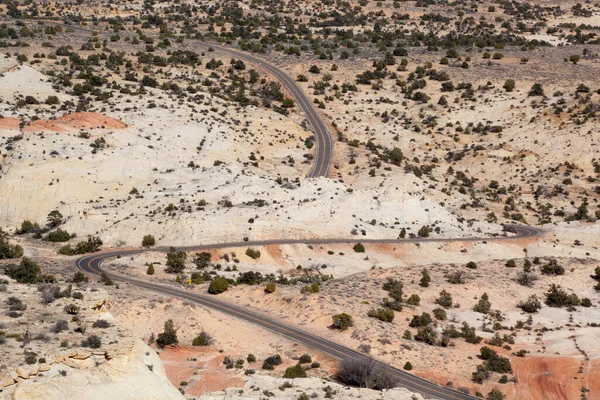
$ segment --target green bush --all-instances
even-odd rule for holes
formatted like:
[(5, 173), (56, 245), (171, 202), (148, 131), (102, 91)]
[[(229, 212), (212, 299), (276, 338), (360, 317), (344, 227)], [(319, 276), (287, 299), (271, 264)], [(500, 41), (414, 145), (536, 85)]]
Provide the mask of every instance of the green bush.
[(283, 378), (293, 379), (298, 378), (306, 378), (307, 374), (303, 367), (299, 364), (296, 364), (295, 366), (287, 368), (283, 376)]
[(447, 291), (443, 290), (440, 293), (439, 297), (435, 300), (437, 304), (438, 304), (447, 309), (451, 307), (453, 302), (452, 297)]
[(320, 286), (317, 282), (313, 282), (311, 285), (307, 285), (303, 287), (302, 286), (301, 293), (303, 294), (310, 293), (316, 293), (320, 292)]
[(394, 311), (388, 308), (379, 308), (377, 309), (373, 309), (369, 310), (367, 314), (369, 317), (376, 318), (384, 322), (392, 322), (395, 316)]
[(365, 251), (365, 247), (361, 243), (357, 243), (353, 246), (353, 250), (358, 253), (364, 253)]
[(410, 305), (417, 306), (420, 304), (420, 297), (416, 294), (412, 294), (406, 301), (406, 303)]
[(247, 249), (245, 253), (247, 256), (255, 260), (259, 258), (260, 258), (261, 254), (259, 250), (256, 250), (248, 248)]
[(470, 269), (477, 269), (478, 266), (477, 265), (474, 261), (470, 261), (470, 262), (466, 264), (466, 267)]
[(211, 282), (209, 286), (208, 293), (213, 294), (219, 294), (225, 292), (228, 288), (229, 285), (226, 279), (222, 277), (216, 276)]
[(19, 245), (10, 245), (2, 235), (2, 231), (0, 229), (0, 260), (5, 259), (10, 259), (19, 258), (23, 256), (23, 248)]
[(446, 320), (447, 318), (447, 314), (445, 310), (440, 308), (435, 308), (437, 309), (432, 310), (434, 317), (439, 320)]
[(507, 261), (505, 265), (507, 267), (512, 268), (516, 267), (516, 261), (513, 259), (511, 259)]
[(166, 271), (168, 273), (181, 273), (185, 268), (185, 262), (188, 255), (183, 251), (177, 251), (175, 247), (170, 247), (167, 254)]
[(428, 287), (431, 280), (430, 274), (426, 268), (425, 267), (422, 271), (422, 277), (420, 281), (420, 286), (423, 287)]
[(274, 282), (268, 282), (265, 288), (265, 292), (268, 293), (274, 293), (276, 289), (276, 283)]
[(22, 258), (20, 265), (10, 265), (5, 267), (4, 272), (6, 275), (20, 283), (38, 283), (41, 270), (39, 265), (27, 258)]
[(578, 297), (575, 293), (568, 293), (559, 286), (553, 283), (546, 295), (546, 299), (545, 303), (551, 307), (564, 307), (562, 306), (573, 307), (579, 305), (580, 301)]
[(301, 364), (307, 364), (312, 362), (312, 360), (311, 356), (307, 354), (303, 354), (299, 359), (298, 363)]
[(176, 330), (172, 319), (170, 319), (165, 322), (164, 327), (164, 331), (157, 336), (156, 341), (157, 345), (162, 348), (169, 345), (177, 345), (178, 341)]
[(409, 371), (413, 369), (413, 367), (411, 363), (407, 361), (404, 366), (403, 369)]
[(474, 307), (474, 311), (484, 314), (488, 313), (491, 307), (491, 304), (488, 297), (487, 293), (484, 293), (479, 301)]
[(71, 239), (71, 235), (66, 231), (59, 228), (58, 228), (54, 231), (50, 232), (47, 236), (47, 240), (51, 242), (65, 242)]
[(145, 247), (150, 247), (155, 245), (156, 243), (154, 236), (150, 235), (145, 235), (142, 240), (142, 246)]
[(346, 330), (350, 327), (354, 326), (354, 321), (352, 316), (348, 314), (344, 313), (340, 313), (332, 316), (333, 324), (332, 322), (332, 327), (341, 331), (345, 331)]
[(208, 346), (212, 344), (213, 343), (213, 339), (212, 338), (209, 334), (204, 331), (203, 331), (193, 339), (192, 345), (195, 346)]
[(98, 336), (94, 335), (90, 336), (88, 336), (88, 338), (82, 341), (81, 344), (84, 347), (88, 347), (94, 349), (99, 349), (102, 345), (102, 341)]
[(146, 270), (147, 275), (152, 275), (156, 272), (155, 271), (154, 267), (152, 263), (147, 263), (147, 272)]

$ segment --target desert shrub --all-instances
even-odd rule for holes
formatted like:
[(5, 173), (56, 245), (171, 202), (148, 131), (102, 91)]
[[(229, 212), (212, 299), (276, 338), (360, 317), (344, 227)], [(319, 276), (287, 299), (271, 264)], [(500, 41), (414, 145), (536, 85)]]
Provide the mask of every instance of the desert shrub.
[(73, 250), (73, 254), (81, 254), (92, 253), (96, 252), (100, 250), (103, 243), (101, 239), (95, 236), (91, 236), (84, 242), (79, 242)]
[(101, 338), (95, 335), (91, 335), (86, 339), (81, 342), (81, 346), (83, 347), (87, 347), (96, 349), (101, 347)]
[(398, 302), (402, 302), (403, 290), (403, 282), (392, 278), (388, 278), (388, 279), (383, 285), (383, 290), (387, 291), (390, 298)]
[(365, 251), (365, 247), (361, 243), (357, 243), (353, 246), (353, 250), (358, 253), (364, 253)]
[(150, 235), (145, 235), (142, 240), (142, 246), (145, 247), (151, 247), (155, 245), (156, 243), (154, 236)]
[(154, 267), (152, 263), (147, 263), (147, 267), (146, 274), (149, 275), (154, 275), (155, 271)]
[(484, 314), (488, 313), (491, 307), (491, 304), (488, 297), (487, 293), (484, 293), (479, 301), (474, 307), (474, 311)]
[(417, 332), (414, 336), (414, 340), (421, 341), (430, 345), (434, 345), (437, 340), (437, 334), (435, 330), (430, 324), (426, 326), (418, 327)]
[(462, 271), (457, 271), (450, 273), (447, 278), (447, 281), (452, 284), (464, 284), (465, 282), (465, 273)]
[(333, 324), (332, 322), (332, 327), (341, 331), (345, 331), (346, 330), (350, 327), (354, 326), (354, 321), (352, 316), (348, 314), (344, 313), (340, 313), (342, 314), (337, 314), (332, 316)]
[(442, 290), (439, 295), (439, 296), (435, 301), (437, 304), (447, 309), (451, 307), (453, 302), (452, 297), (447, 291), (443, 290)]
[(226, 279), (222, 277), (218, 276), (211, 281), (211, 282), (209, 286), (208, 293), (213, 294), (218, 294), (222, 293), (227, 290), (229, 285)]
[(298, 378), (306, 378), (307, 374), (302, 365), (298, 364), (294, 365), (296, 366), (288, 367), (286, 370), (283, 376), (283, 378), (293, 379)]
[(531, 88), (528, 95), (531, 96), (543, 96), (544, 94), (543, 86), (539, 83), (535, 83)]
[(40, 277), (41, 269), (38, 264), (37, 264), (28, 258), (24, 257), (21, 261), (19, 265), (9, 265), (5, 267), (4, 272), (6, 275), (20, 283), (37, 283)]
[(67, 244), (67, 245), (60, 247), (58, 251), (58, 254), (70, 256), (74, 255), (75, 253), (74, 249), (70, 246), (72, 245)]
[(108, 328), (111, 326), (110, 322), (106, 320), (100, 319), (98, 320), (97, 320), (93, 323), (92, 327), (97, 328), (103, 329)]
[(21, 225), (21, 227), (17, 232), (17, 234), (25, 234), (32, 233), (40, 231), (40, 226), (36, 223), (32, 223), (32, 222), (28, 220), (24, 220)]
[(523, 271), (519, 271), (517, 274), (517, 282), (521, 285), (529, 287), (533, 286), (535, 281), (539, 278), (534, 274)]
[(73, 304), (68, 304), (63, 308), (64, 312), (65, 312), (70, 315), (76, 315), (79, 313), (80, 309), (81, 308)]
[(281, 365), (283, 362), (280, 355), (278, 354), (276, 355), (271, 356), (264, 360), (263, 364), (262, 369), (268, 370), (272, 370), (276, 366)]
[(540, 267), (541, 272), (546, 275), (564, 275), (565, 271), (564, 267), (558, 263), (556, 259), (551, 259), (548, 263), (544, 264)]
[(430, 274), (426, 268), (425, 267), (422, 271), (422, 276), (420, 282), (420, 286), (423, 287), (428, 287), (431, 280)]
[(369, 317), (376, 318), (384, 322), (392, 322), (394, 318), (394, 311), (388, 308), (376, 308), (378, 309), (373, 309), (369, 310), (367, 314)]
[(518, 303), (517, 307), (521, 308), (524, 311), (528, 313), (535, 313), (539, 311), (541, 309), (542, 305), (540, 301), (537, 297), (536, 295), (531, 295), (526, 301), (522, 301)]
[(480, 358), (485, 360), (485, 364), (486, 368), (490, 371), (501, 373), (508, 373), (512, 372), (511, 364), (508, 358), (500, 356), (497, 352), (490, 348), (485, 346), (480, 349)]
[(256, 358), (254, 354), (250, 353), (250, 355), (249, 353), (246, 359), (248, 363), (252, 363), (256, 361)]
[(200, 252), (202, 253), (197, 253), (194, 262), (196, 265), (197, 269), (203, 269), (207, 267), (210, 263), (211, 258), (211, 254), (208, 252)]
[(447, 314), (445, 310), (440, 308), (435, 308), (437, 309), (432, 310), (432, 312), (435, 318), (439, 320), (446, 320), (447, 318)]
[(320, 292), (320, 286), (317, 282), (313, 282), (311, 285), (307, 285), (302, 287), (300, 292), (303, 294), (317, 293)]
[(353, 386), (378, 390), (387, 389), (391, 389), (397, 385), (397, 381), (391, 376), (377, 368), (375, 363), (370, 359), (360, 358), (362, 359), (344, 359), (339, 364), (334, 377), (343, 384)]
[(409, 324), (410, 327), (421, 327), (429, 325), (432, 321), (430, 314), (423, 312), (420, 316), (418, 315), (413, 315), (413, 317)]
[(568, 293), (558, 285), (552, 284), (549, 290), (546, 294), (546, 299), (545, 303), (551, 307), (561, 307), (565, 306), (570, 307), (576, 306), (580, 304), (580, 301), (578, 297), (575, 293)]
[(27, 306), (18, 298), (14, 296), (10, 296), (5, 302), (9, 306), (9, 310), (12, 311), (23, 311), (27, 309)]
[(311, 356), (307, 354), (302, 354), (304, 355), (300, 356), (298, 363), (301, 364), (307, 364), (312, 362), (312, 360)]
[(105, 284), (103, 285), (109, 286), (113, 285), (113, 282), (111, 278), (104, 272), (102, 272), (100, 278), (99, 282)]
[(469, 261), (471, 262), (468, 262), (465, 266), (470, 269), (477, 269), (478, 266), (477, 265), (474, 261)]
[(261, 254), (259, 250), (256, 250), (248, 248), (247, 249), (245, 253), (247, 256), (255, 260), (259, 258), (260, 258)]
[(211, 345), (214, 341), (212, 337), (207, 333), (203, 331), (193, 339), (192, 345), (195, 346), (207, 346)]
[(174, 323), (172, 319), (170, 319), (165, 322), (163, 332), (159, 333), (156, 338), (156, 342), (159, 347), (164, 348), (165, 346), (178, 344), (178, 341), (176, 329), (174, 327)]
[(512, 79), (507, 79), (504, 84), (503, 87), (507, 92), (511, 92), (514, 90), (515, 86), (515, 81)]
[[(492, 389), (487, 395), (486, 400), (502, 400), (506, 398), (506, 394), (505, 396), (500, 390), (496, 389)], [(499, 382), (502, 383), (507, 383), (505, 382)]]
[(83, 298), (83, 294), (80, 292), (73, 292), (72, 295), (73, 299), (82, 300)]
[(71, 280), (73, 283), (77, 283), (88, 282), (88, 278), (83, 272), (79, 271), (78, 271), (76, 272), (75, 272)]
[(416, 294), (412, 294), (406, 301), (406, 303), (413, 306), (418, 306), (420, 303), (420, 297)]
[(506, 268), (507, 267), (512, 268), (516, 267), (516, 261), (513, 259), (511, 259), (509, 260), (505, 263)]
[(269, 282), (265, 287), (265, 292), (268, 293), (274, 293), (276, 289), (276, 283), (274, 282)]
[(57, 320), (53, 326), (52, 325), (51, 331), (54, 333), (59, 333), (63, 331), (69, 330), (68, 323), (66, 320)]
[(165, 271), (168, 273), (180, 273), (184, 271), (185, 267), (185, 262), (188, 255), (183, 251), (177, 251), (175, 247), (170, 247), (170, 248), (167, 254), (167, 260), (166, 265), (167, 267)]
[(247, 272), (240, 273), (236, 281), (238, 285), (239, 284), (243, 284), (254, 285), (262, 283), (264, 280), (264, 278), (260, 272), (251, 271), (247, 271)]
[(58, 227), (55, 231), (49, 232), (47, 236), (47, 240), (51, 242), (65, 242), (71, 239), (71, 235), (66, 231), (59, 228)]

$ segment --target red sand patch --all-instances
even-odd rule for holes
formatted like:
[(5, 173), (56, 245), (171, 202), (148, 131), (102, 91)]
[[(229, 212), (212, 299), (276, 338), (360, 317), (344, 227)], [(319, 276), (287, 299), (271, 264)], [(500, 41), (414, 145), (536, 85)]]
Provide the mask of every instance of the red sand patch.
[[(225, 369), (222, 363), (224, 356), (220, 354), (215, 355), (214, 349), (210, 347), (206, 348), (185, 348), (182, 347), (166, 349), (160, 353), (160, 357), (163, 362), (164, 367), (168, 377), (172, 384), (176, 387), (180, 387), (181, 382), (187, 382), (187, 386), (183, 386), (186, 395), (196, 397), (209, 392), (220, 391), (230, 387), (243, 387), (246, 381), (238, 376), (239, 370), (229, 370)], [(197, 361), (191, 361), (191, 359), (196, 357)]]
[[(121, 129), (127, 126), (123, 121), (104, 115), (97, 113), (87, 112), (77, 113), (68, 114), (56, 119), (47, 121), (41, 120), (31, 122), (23, 128), (25, 132), (52, 131), (61, 133), (81, 129)], [(19, 118), (8, 117), (0, 119), (0, 129), (6, 129), (17, 130), (21, 121)]]
[(6, 117), (4, 118), (0, 118), (0, 129), (18, 130), (19, 126), (20, 120), (19, 118), (10, 117)]
[[(512, 358), (511, 361), (514, 373), (520, 383), (518, 392), (512, 394), (510, 398), (528, 400), (563, 399), (575, 399), (580, 398), (581, 393), (580, 389), (590, 377), (585, 377), (589, 372), (584, 369), (583, 373), (578, 373), (581, 363), (577, 358), (561, 357), (543, 357), (529, 356), (524, 358)], [(599, 371), (595, 371), (597, 376)]]

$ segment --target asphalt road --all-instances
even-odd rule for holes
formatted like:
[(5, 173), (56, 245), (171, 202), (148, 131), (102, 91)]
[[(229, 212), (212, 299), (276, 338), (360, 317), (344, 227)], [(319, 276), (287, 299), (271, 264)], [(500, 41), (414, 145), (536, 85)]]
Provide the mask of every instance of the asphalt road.
[[(316, 153), (313, 166), (307, 176), (311, 178), (328, 175), (329, 167), (332, 158), (333, 146), (333, 142), (332, 137), (322, 119), (312, 103), (308, 98), (304, 92), (291, 77), (280, 69), (264, 60), (249, 53), (226, 47), (204, 42), (195, 42), (207, 47), (211, 47), (216, 50), (257, 65), (277, 78), (293, 97), (296, 103), (302, 110), (305, 114), (308, 121), (313, 128), (314, 134), (316, 141)], [(187, 41), (193, 44), (194, 41)]]
[[(156, 293), (163, 295), (185, 299), (237, 318), (254, 324), (284, 336), (339, 359), (362, 359), (369, 360), (369, 357), (346, 347), (285, 324), (272, 318), (258, 314), (246, 308), (221, 301), (215, 296), (192, 293), (184, 289), (179, 289), (165, 285), (151, 283), (133, 278), (106, 273), (114, 280), (125, 282)], [(399, 386), (421, 394), (426, 398), (435, 398), (452, 400), (457, 399), (471, 399), (475, 397), (445, 388), (375, 360), (371, 360), (380, 372), (394, 376), (397, 380)], [(502, 236), (496, 237), (459, 239), (445, 238), (422, 238), (387, 240), (369, 239), (360, 240), (361, 243), (413, 243), (436, 242), (441, 243), (456, 242), (505, 241), (534, 237), (539, 235), (543, 232), (536, 228), (512, 225), (508, 227), (516, 234), (512, 236)], [(358, 240), (354, 239), (300, 239), (288, 240), (284, 239), (257, 241), (244, 241), (229, 243), (219, 243), (177, 248), (186, 251), (199, 251), (217, 248), (227, 248), (247, 246), (263, 246), (271, 244), (283, 245), (288, 244), (319, 244), (354, 243)], [(134, 249), (112, 250), (88, 255), (76, 260), (77, 267), (87, 273), (97, 275), (105, 272), (101, 266), (103, 261), (120, 256), (127, 256), (145, 252), (168, 251), (164, 246), (153, 249)]]

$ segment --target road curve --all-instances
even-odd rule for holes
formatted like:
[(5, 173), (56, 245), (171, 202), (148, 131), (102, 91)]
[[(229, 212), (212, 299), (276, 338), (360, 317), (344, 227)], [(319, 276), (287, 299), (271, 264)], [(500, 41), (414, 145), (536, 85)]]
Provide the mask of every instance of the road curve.
[(197, 43), (203, 46), (211, 48), (257, 65), (277, 78), (281, 83), (290, 93), (298, 105), (305, 114), (308, 121), (313, 128), (316, 141), (316, 155), (314, 165), (307, 175), (307, 177), (312, 178), (322, 176), (326, 177), (328, 174), (333, 152), (333, 140), (331, 135), (320, 115), (299, 85), (286, 73), (277, 67), (249, 53), (226, 47), (209, 43), (190, 40), (189, 43)]
[[(339, 359), (370, 359), (369, 357), (344, 346), (319, 337), (266, 316), (253, 312), (246, 308), (219, 301), (216, 296), (198, 294), (164, 285), (151, 283), (119, 275), (109, 274), (113, 279), (125, 282), (156, 293), (168, 296), (176, 297), (187, 300), (254, 324), (284, 336)], [(420, 393), (426, 398), (435, 398), (451, 400), (462, 399), (474, 399), (474, 397), (448, 389), (372, 359), (376, 368), (382, 372), (394, 376), (398, 382), (398, 386), (404, 387), (411, 391)], [(531, 238), (541, 235), (542, 231), (536, 228), (523, 226), (509, 225), (507, 229), (516, 234), (512, 236), (507, 236), (458, 239), (446, 238), (419, 238), (388, 240), (383, 239), (362, 239), (360, 243), (409, 243), (436, 242), (440, 243), (451, 242), (508, 241), (518, 239)], [(277, 239), (258, 241), (244, 241), (228, 243), (219, 243), (197, 246), (179, 247), (178, 250), (191, 251), (199, 251), (217, 248), (228, 248), (246, 246), (263, 246), (271, 244), (281, 245), (288, 244), (318, 244), (355, 243), (357, 239)], [(106, 272), (100, 267), (103, 261), (119, 256), (133, 255), (145, 252), (168, 251), (166, 247), (151, 249), (133, 249), (113, 250), (87, 255), (77, 260), (76, 265), (79, 269), (87, 273), (97, 275)]]
[[(317, 110), (299, 85), (286, 73), (277, 67), (269, 63), (265, 60), (246, 52), (215, 44), (191, 39), (188, 39), (188, 43), (210, 48), (244, 60), (257, 65), (277, 78), (293, 97), (296, 103), (302, 110), (313, 129), (316, 142), (316, 153), (313, 166), (307, 175), (308, 178), (325, 177), (328, 175), (333, 152), (333, 141), (332, 136)], [(84, 27), (54, 21), (44, 20), (44, 22), (64, 28), (85, 33), (97, 32), (104, 35), (113, 35), (114, 33), (100, 32)], [(121, 35), (128, 36), (135, 36), (122, 31)]]

